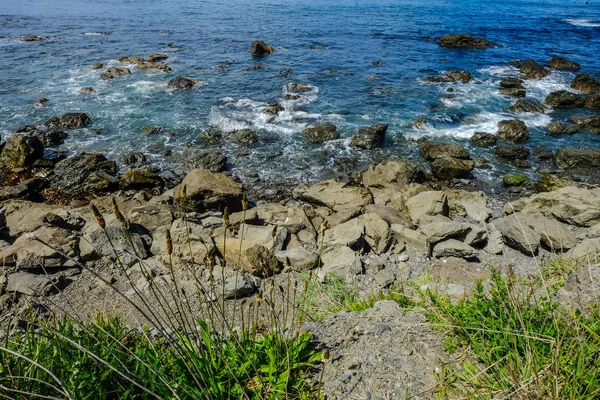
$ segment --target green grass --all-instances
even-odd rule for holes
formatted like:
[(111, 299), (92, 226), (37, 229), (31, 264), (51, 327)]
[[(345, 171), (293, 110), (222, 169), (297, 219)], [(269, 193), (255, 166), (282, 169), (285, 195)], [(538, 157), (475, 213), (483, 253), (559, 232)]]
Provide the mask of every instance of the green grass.
[(440, 397), (453, 393), (473, 399), (507, 398), (518, 399), (600, 399), (600, 313), (593, 311), (585, 317), (579, 312), (569, 312), (561, 308), (553, 298), (553, 291), (540, 298), (536, 298), (532, 289), (517, 286), (513, 274), (504, 277), (492, 270), (492, 287), (488, 294), (481, 283), (470, 297), (455, 304), (445, 297), (428, 293), (431, 303), (429, 317), (434, 323), (451, 328), (446, 343), (447, 349), (453, 353), (460, 348), (467, 358), (454, 367), (446, 366), (440, 376)]
[(26, 399), (44, 396), (78, 399), (145, 399), (149, 398), (214, 399), (242, 399), (319, 398), (303, 378), (305, 373), (320, 362), (322, 354), (310, 348), (310, 334), (304, 334), (291, 339), (284, 339), (278, 334), (255, 334), (245, 331), (238, 335), (224, 337), (210, 331), (206, 323), (199, 321), (197, 335), (176, 333), (168, 339), (148, 336), (148, 330), (139, 331), (126, 328), (118, 318), (100, 318), (80, 326), (67, 318), (53, 324), (45, 323), (13, 335), (3, 341), (0, 353), (0, 396), (13, 399)]

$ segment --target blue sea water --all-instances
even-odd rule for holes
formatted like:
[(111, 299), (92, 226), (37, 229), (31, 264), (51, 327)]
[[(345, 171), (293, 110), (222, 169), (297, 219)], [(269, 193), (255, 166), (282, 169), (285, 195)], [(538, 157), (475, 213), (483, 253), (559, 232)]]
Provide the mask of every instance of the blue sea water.
[[(471, 149), (467, 139), (476, 131), (495, 132), (498, 120), (514, 118), (524, 119), (533, 137), (526, 147), (544, 146), (553, 149), (568, 145), (586, 145), (600, 148), (600, 135), (580, 134), (558, 138), (549, 136), (544, 128), (549, 122), (566, 120), (574, 111), (549, 110), (542, 114), (515, 114), (505, 111), (515, 100), (498, 94), (498, 82), (504, 77), (520, 75), (508, 61), (532, 58), (544, 65), (555, 54), (580, 63), (584, 72), (600, 74), (600, 2), (596, 0), (360, 0), (0, 0), (0, 134), (3, 139), (24, 123), (42, 124), (49, 117), (76, 110), (86, 111), (94, 120), (88, 128), (72, 132), (62, 148), (70, 153), (99, 150), (117, 161), (130, 150), (145, 151), (166, 175), (181, 173), (180, 161), (200, 151), (215, 149), (227, 155), (232, 173), (243, 178), (271, 181), (312, 181), (336, 176), (335, 158), (357, 158), (357, 168), (364, 168), (370, 162), (392, 156), (407, 156), (419, 160), (416, 139), (429, 136), (467, 146), (474, 156), (489, 160), (495, 168), (474, 170), (474, 177), (492, 183), (511, 168), (495, 158), (492, 150)], [(107, 81), (100, 79), (101, 70), (90, 69), (97, 61), (118, 67), (117, 58), (132, 55), (145, 56), (152, 53), (166, 53), (172, 73), (132, 70), (132, 74)], [(390, 124), (384, 147), (373, 151), (355, 150), (348, 143), (359, 127), (379, 122)], [(556, 71), (540, 81), (526, 81), (528, 97), (541, 102), (550, 91), (568, 89), (574, 73)], [(487, 38), (494, 46), (486, 50), (440, 49), (434, 38), (450, 33), (469, 33)], [(309, 123), (333, 122), (341, 132), (341, 139), (319, 145), (308, 144), (299, 134)], [(427, 84), (421, 79), (453, 69), (469, 70), (476, 80), (466, 84)], [(227, 132), (247, 127), (255, 130), (261, 138), (259, 145), (248, 150), (230, 141)], [(176, 75), (199, 79), (203, 82), (190, 91), (169, 90), (166, 83)], [(248, 51), (252, 40), (263, 40), (275, 47), (277, 53), (254, 60)], [(296, 101), (282, 101), (292, 81), (313, 87)], [(216, 145), (204, 144), (199, 133), (216, 129), (224, 131), (224, 141)], [(281, 102), (286, 109), (274, 117), (263, 112), (273, 102)], [(146, 125), (164, 126), (162, 134), (143, 136), (140, 131)], [(429, 123), (423, 131), (411, 128), (413, 120), (424, 117)], [(48, 37), (42, 42), (24, 42), (18, 38), (30, 34)], [(51, 100), (44, 106), (31, 104), (39, 96)], [(93, 85), (96, 94), (83, 94), (79, 88)], [(279, 72), (290, 67), (297, 75), (284, 76)], [(258, 63), (266, 65), (264, 69), (248, 69)]]

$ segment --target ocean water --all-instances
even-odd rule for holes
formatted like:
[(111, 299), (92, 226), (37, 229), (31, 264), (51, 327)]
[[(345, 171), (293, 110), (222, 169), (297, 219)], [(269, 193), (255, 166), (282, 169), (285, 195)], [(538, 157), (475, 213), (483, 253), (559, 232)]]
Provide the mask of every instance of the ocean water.
[[(528, 148), (586, 145), (600, 148), (600, 135), (580, 134), (560, 138), (548, 136), (544, 127), (550, 122), (566, 120), (574, 111), (550, 110), (543, 114), (515, 114), (505, 111), (515, 100), (498, 94), (498, 82), (504, 77), (520, 75), (508, 61), (532, 58), (544, 65), (554, 54), (580, 63), (584, 72), (600, 74), (600, 2), (596, 0), (461, 0), (218, 0), (0, 0), (0, 135), (4, 138), (25, 123), (42, 124), (49, 117), (76, 110), (87, 112), (94, 120), (88, 128), (71, 132), (61, 149), (72, 154), (82, 151), (101, 151), (118, 162), (127, 151), (143, 151), (166, 175), (181, 174), (181, 161), (203, 150), (217, 150), (227, 155), (231, 173), (242, 178), (267, 181), (308, 182), (337, 176), (336, 158), (356, 159), (356, 169), (365, 168), (369, 163), (393, 156), (407, 156), (420, 162), (416, 138), (427, 137), (456, 142), (493, 164), (493, 169), (475, 169), (473, 177), (492, 184), (512, 168), (494, 157), (492, 149), (472, 149), (467, 141), (475, 131), (495, 132), (498, 120), (519, 118), (525, 121), (532, 137)], [(97, 61), (118, 67), (118, 57), (166, 53), (170, 73), (141, 71), (130, 66), (133, 74), (107, 81), (99, 79), (103, 71), (90, 69)], [(378, 122), (390, 124), (384, 147), (371, 151), (352, 149), (349, 139), (360, 127)], [(440, 49), (434, 38), (449, 33), (469, 33), (487, 38), (494, 46), (486, 50)], [(568, 89), (573, 73), (556, 71), (540, 81), (525, 81), (529, 98), (541, 101), (553, 90)], [(299, 134), (306, 126), (319, 122), (335, 123), (342, 138), (319, 145), (309, 144)], [(454, 69), (469, 70), (476, 80), (467, 84), (427, 84), (421, 78)], [(232, 142), (228, 133), (240, 128), (252, 128), (260, 135), (260, 143), (249, 150)], [(199, 79), (202, 83), (187, 92), (167, 89), (167, 81), (178, 75)], [(277, 53), (254, 60), (248, 51), (252, 40), (263, 40), (274, 47)], [(292, 81), (312, 87), (296, 101), (282, 101)], [(224, 132), (224, 141), (214, 146), (200, 141), (201, 132), (215, 129)], [(285, 110), (274, 117), (263, 112), (273, 102), (281, 102)], [(164, 126), (163, 133), (145, 136), (140, 131), (146, 125)], [(22, 42), (19, 37), (30, 34), (48, 37), (42, 42)], [(424, 117), (429, 123), (423, 131), (411, 128), (413, 120)], [(33, 105), (32, 100), (43, 96), (51, 100), (45, 106)], [(93, 86), (97, 92), (91, 95), (80, 92), (83, 86)], [(249, 69), (260, 62), (265, 69)], [(281, 74), (290, 68), (294, 75)]]

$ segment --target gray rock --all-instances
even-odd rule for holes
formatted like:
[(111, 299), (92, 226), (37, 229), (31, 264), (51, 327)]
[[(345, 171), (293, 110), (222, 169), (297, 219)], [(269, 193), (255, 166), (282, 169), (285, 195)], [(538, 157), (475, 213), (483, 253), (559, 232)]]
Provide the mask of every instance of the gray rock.
[(384, 253), (391, 245), (393, 236), (387, 222), (382, 219), (378, 214), (363, 214), (358, 218), (363, 222), (365, 229), (365, 239), (371, 248), (371, 250), (377, 254)]
[(496, 229), (493, 225), (488, 225), (488, 237), (486, 245), (483, 250), (489, 254), (498, 255), (503, 253), (504, 244), (502, 240), (502, 233)]
[(326, 141), (338, 139), (339, 138), (339, 134), (335, 125), (331, 124), (316, 124), (305, 129), (301, 134), (305, 139), (311, 143), (322, 143)]
[(47, 275), (39, 275), (23, 272), (17, 272), (8, 276), (8, 280), (6, 288), (6, 292), (11, 293), (18, 293), (30, 296), (44, 296), (50, 294), (54, 289), (52, 280)]
[(545, 98), (544, 102), (548, 105), (557, 108), (578, 108), (584, 106), (584, 99), (582, 96), (572, 92), (564, 90), (560, 90), (552, 92)]
[(571, 88), (578, 90), (582, 93), (589, 94), (600, 93), (600, 82), (595, 79), (586, 73), (577, 74), (570, 84)]
[(288, 231), (283, 227), (279, 227), (271, 225), (263, 226), (251, 225), (245, 224), (240, 230), (238, 234), (238, 238), (255, 243), (257, 243), (265, 247), (270, 251), (281, 251), (288, 237)]
[(301, 185), (294, 189), (292, 194), (294, 198), (319, 205), (323, 205), (332, 209), (337, 212), (347, 211), (363, 207), (373, 203), (373, 196), (367, 188), (348, 186), (347, 184), (333, 180), (328, 180), (311, 186)]
[(569, 124), (561, 122), (552, 122), (546, 126), (549, 133), (553, 135), (572, 134), (576, 133), (581, 129), (577, 125), (573, 124)]
[(391, 227), (392, 232), (398, 240), (419, 248), (429, 250), (429, 244), (426, 236), (422, 232), (409, 229), (402, 225), (398, 224), (393, 224)]
[(483, 148), (490, 147), (496, 144), (497, 140), (496, 135), (490, 133), (482, 132), (475, 132), (471, 138), (470, 137), (470, 142), (473, 146)]
[(288, 260), (292, 269), (297, 271), (301, 271), (313, 269), (317, 266), (319, 257), (317, 253), (307, 250), (302, 247), (297, 247), (295, 248), (276, 252), (275, 255), (279, 261), (284, 265)]
[(364, 241), (365, 225), (360, 219), (356, 218), (325, 231), (323, 241), (323, 246), (326, 248), (330, 248), (342, 246), (346, 246), (356, 250), (360, 250), (364, 248), (365, 240)]
[(582, 67), (577, 63), (554, 55), (548, 63), (548, 67), (553, 69), (569, 71), (577, 71)]
[(362, 127), (357, 134), (354, 135), (351, 142), (352, 146), (356, 147), (370, 150), (375, 148), (383, 143), (388, 126), (387, 124), (382, 124), (378, 123), (368, 127)]
[(451, 239), (438, 243), (433, 249), (433, 255), (437, 258), (454, 257), (467, 259), (477, 257), (478, 253), (477, 250), (466, 244), (455, 239)]
[(586, 264), (593, 264), (597, 263), (600, 258), (600, 238), (590, 238), (592, 239), (587, 239), (576, 245), (573, 249), (566, 253), (566, 257), (574, 259), (583, 259)]
[(477, 222), (486, 222), (491, 217), (492, 213), (491, 209), (487, 206), (488, 198), (483, 192), (473, 192), (462, 190), (446, 190), (450, 215), (468, 216), (468, 217)]
[(541, 79), (551, 74), (549, 70), (540, 65), (536, 61), (529, 59), (531, 60), (526, 60), (518, 63), (517, 68), (525, 75), (525, 79), (534, 79), (536, 80)]
[(466, 223), (462, 223), (466, 230), (466, 234), (463, 241), (466, 244), (470, 246), (478, 246), (486, 242), (488, 238), (488, 234), (486, 229), (485, 224), (477, 225)]
[(532, 256), (536, 254), (541, 240), (541, 236), (533, 230), (523, 221), (522, 221), (516, 216), (512, 216), (505, 217), (495, 220), (492, 222), (494, 226), (502, 235), (503, 240), (505, 244), (518, 250), (527, 255)]
[(388, 269), (383, 269), (378, 272), (374, 277), (375, 281), (381, 286), (385, 288), (391, 285), (395, 282), (396, 278), (393, 272)]
[(227, 162), (227, 157), (219, 153), (212, 151), (207, 151), (199, 154), (186, 160), (186, 166), (190, 169), (202, 169), (217, 173), (225, 170)]
[(322, 266), (318, 274), (322, 281), (328, 274), (335, 274), (341, 277), (344, 277), (350, 275), (357, 275), (363, 273), (361, 257), (349, 247), (339, 247), (323, 254), (321, 258), (322, 262)]
[(223, 294), (225, 299), (238, 299), (243, 298), (249, 296), (255, 292), (257, 288), (253, 280), (244, 275), (241, 274), (237, 276), (233, 276), (226, 278), (222, 296)]
[(47, 120), (45, 124), (48, 129), (60, 130), (61, 129), (75, 129), (82, 128), (88, 125), (91, 120), (87, 114), (82, 112), (70, 112), (58, 117), (53, 117)]
[(406, 206), (413, 222), (418, 224), (423, 216), (430, 215), (428, 216), (439, 215), (448, 216), (449, 209), (448, 206), (448, 200), (446, 194), (440, 191), (426, 191), (412, 197), (406, 202)]
[(524, 122), (519, 120), (503, 120), (498, 123), (498, 135), (503, 138), (510, 141), (517, 143), (521, 143), (526, 142), (529, 138), (528, 130)]
[(531, 100), (519, 99), (513, 105), (508, 108), (508, 111), (516, 113), (543, 113), (547, 109), (543, 105), (536, 101)]
[(430, 244), (434, 244), (442, 241), (446, 239), (451, 238), (458, 237), (462, 235), (467, 231), (468, 227), (463, 224), (459, 223), (450, 220), (447, 222), (435, 222), (424, 225), (420, 228), (423, 233), (427, 238)]
[(103, 193), (113, 190), (118, 187), (119, 182), (116, 177), (117, 171), (117, 167), (114, 161), (107, 160), (105, 156), (101, 154), (90, 154), (82, 153), (72, 157), (68, 158), (57, 163), (55, 167), (52, 179), (50, 183), (52, 187), (60, 189), (61, 194), (69, 197), (76, 198), (82, 197), (86, 198), (94, 194)]
[[(2, 265), (13, 265), (21, 269), (37, 269), (43, 266), (45, 268), (52, 268), (66, 266), (73, 266), (72, 262), (64, 258), (59, 252), (63, 252), (72, 257), (76, 256), (78, 240), (69, 232), (59, 228), (42, 226), (30, 234), (23, 235), (19, 236), (11, 246), (0, 251), (0, 258)], [(33, 238), (38, 238), (48, 244), (49, 246), (44, 245)]]
[(237, 143), (248, 146), (252, 146), (259, 141), (259, 137), (255, 132), (250, 129), (242, 129), (237, 131), (233, 133), (233, 138)]
[(565, 169), (574, 168), (595, 168), (600, 167), (600, 151), (594, 148), (581, 146), (582, 147), (564, 147), (557, 150), (555, 160), (557, 167)]
[(469, 160), (471, 155), (462, 147), (454, 143), (446, 143), (430, 141), (422, 141), (419, 145), (420, 153), (426, 160), (431, 161), (448, 157)]
[(189, 172), (181, 183), (175, 188), (174, 197), (174, 202), (185, 210), (192, 210), (201, 212), (207, 209), (223, 209), (227, 206), (231, 212), (240, 210), (242, 206), (241, 202), (242, 198), (242, 186), (229, 177), (220, 173), (214, 173), (207, 170), (199, 169), (195, 169)]
[(526, 148), (522, 145), (508, 145), (504, 146), (497, 146), (495, 150), (496, 155), (501, 158), (508, 160), (524, 160), (528, 158), (530, 154), (530, 150)]
[(181, 76), (177, 76), (169, 81), (168, 83), (168, 87), (173, 89), (177, 89), (181, 90), (190, 89), (194, 86), (199, 82), (198, 80), (186, 78)]
[(411, 161), (406, 159), (398, 159), (375, 165), (370, 165), (367, 171), (363, 172), (363, 182), (366, 187), (394, 187), (405, 186), (412, 183), (419, 183), (425, 181), (425, 175), (422, 170)]
[(437, 179), (448, 180), (455, 178), (463, 178), (468, 177), (469, 173), (474, 169), (475, 165), (474, 161), (448, 157), (434, 160), (431, 164), (432, 172)]
[(569, 118), (569, 121), (577, 125), (581, 130), (592, 133), (596, 134), (600, 134), (600, 117), (596, 116), (588, 116), (574, 115)]

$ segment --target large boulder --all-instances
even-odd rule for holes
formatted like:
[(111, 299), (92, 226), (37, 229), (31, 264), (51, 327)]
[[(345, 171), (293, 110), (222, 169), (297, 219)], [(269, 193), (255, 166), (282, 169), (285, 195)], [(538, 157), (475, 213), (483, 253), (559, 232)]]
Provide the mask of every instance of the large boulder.
[(566, 123), (555, 121), (557, 122), (552, 122), (546, 126), (547, 129), (550, 134), (555, 135), (572, 134), (576, 133), (581, 129), (575, 124)]
[(247, 272), (259, 276), (266, 276), (271, 275), (274, 266), (272, 261), (271, 252), (265, 246), (249, 241), (237, 238), (227, 237), (222, 236), (215, 238), (215, 244), (220, 253), (229, 264), (237, 266)]
[(325, 206), (337, 212), (344, 212), (362, 208), (366, 205), (373, 203), (373, 197), (371, 193), (367, 188), (350, 186), (344, 183), (333, 180), (328, 180), (311, 186), (301, 185), (294, 189), (292, 194), (294, 198), (315, 204)]
[(387, 124), (382, 124), (378, 123), (368, 127), (364, 127), (360, 128), (359, 132), (353, 136), (351, 144), (355, 147), (366, 149), (373, 149), (383, 143), (388, 126)]
[(267, 45), (265, 42), (261, 41), (254, 41), (251, 45), (250, 52), (252, 56), (256, 57), (260, 57), (265, 55), (274, 53), (275, 49), (271, 46)]
[(600, 223), (600, 188), (590, 189), (568, 186), (554, 191), (536, 194), (528, 198), (523, 198), (504, 206), (504, 214), (511, 214), (515, 212), (526, 213), (534, 213), (539, 212), (545, 215), (570, 224), (581, 227), (589, 227)]
[(526, 97), (526, 90), (523, 84), (523, 80), (518, 78), (510, 77), (508, 78), (504, 78), (500, 83), (501, 88), (499, 93), (513, 97)]
[(432, 173), (437, 179), (446, 180), (457, 178), (467, 177), (472, 170), (474, 169), (475, 165), (474, 161), (448, 157), (445, 158), (441, 158), (434, 160), (431, 164)]
[(321, 280), (324, 280), (328, 275), (332, 274), (343, 277), (361, 274), (363, 271), (362, 262), (360, 256), (348, 247), (340, 247), (324, 253), (321, 257), (322, 265), (318, 274)]
[(199, 154), (186, 160), (185, 165), (190, 169), (204, 169), (208, 170), (212, 172), (221, 172), (226, 169), (227, 161), (227, 157), (217, 152), (211, 151), (207, 151)]
[(449, 34), (451, 35), (446, 35), (439, 38), (438, 41), (440, 47), (455, 48), (463, 48), (484, 49), (488, 48), (490, 44), (488, 40), (482, 38), (478, 38), (472, 35), (468, 34)]
[(117, 172), (117, 167), (114, 161), (107, 160), (105, 156), (101, 154), (89, 154), (83, 153), (63, 160), (56, 164), (50, 184), (53, 188), (59, 189), (62, 195), (75, 198), (81, 197), (86, 198), (96, 194), (110, 191), (118, 187), (118, 180), (115, 176)]
[(279, 262), (283, 264), (289, 262), (291, 268), (297, 271), (302, 271), (307, 270), (314, 269), (318, 264), (319, 257), (317, 253), (307, 250), (301, 246), (292, 249), (284, 250), (275, 252), (275, 255)]
[(475, 132), (470, 139), (471, 146), (483, 148), (494, 146), (497, 142), (497, 138), (496, 135), (490, 133), (482, 132)]
[(511, 141), (517, 143), (523, 143), (529, 140), (529, 136), (527, 127), (523, 121), (519, 120), (503, 120), (498, 123), (498, 135), (506, 140)]
[(446, 143), (430, 141), (423, 141), (419, 143), (420, 154), (427, 160), (432, 161), (438, 159), (451, 157), (454, 158), (469, 160), (470, 156), (469, 152), (462, 147), (454, 143)]
[(339, 133), (336, 126), (332, 124), (317, 124), (306, 128), (300, 133), (304, 138), (311, 143), (321, 143), (326, 141), (338, 139), (339, 137)]
[(460, 216), (462, 217), (467, 216), (478, 223), (485, 222), (491, 217), (492, 213), (491, 209), (487, 205), (488, 199), (483, 192), (474, 192), (462, 190), (447, 190), (446, 193), (448, 201), (449, 211), (450, 216)]
[(580, 64), (554, 55), (548, 63), (548, 67), (554, 69), (568, 71), (577, 71), (581, 68)]
[(342, 246), (346, 246), (358, 251), (363, 249), (365, 244), (364, 236), (365, 234), (365, 225), (362, 220), (358, 218), (355, 218), (325, 231), (322, 241), (324, 248), (333, 248)]
[(596, 134), (600, 134), (600, 117), (596, 116), (588, 116), (574, 115), (569, 118), (569, 122), (570, 122), (578, 126), (581, 130)]
[(37, 160), (43, 157), (44, 146), (38, 137), (26, 135), (14, 135), (8, 138), (0, 154), (0, 167), (11, 168), (15, 167), (19, 168), (32, 165)]
[(530, 154), (530, 150), (529, 150), (522, 145), (508, 145), (504, 146), (497, 146), (495, 150), (496, 155), (501, 158), (508, 160), (524, 160), (528, 158)]
[(425, 175), (421, 169), (411, 161), (406, 159), (397, 159), (383, 163), (369, 166), (368, 170), (363, 173), (363, 184), (368, 187), (392, 187), (405, 186), (412, 183), (422, 183), (425, 179)]
[(169, 81), (168, 83), (168, 87), (174, 89), (184, 90), (185, 89), (190, 89), (194, 87), (199, 81), (200, 80), (185, 78), (187, 77), (177, 76)]
[(518, 250), (527, 255), (532, 256), (536, 254), (540, 244), (541, 236), (523, 222), (515, 214), (492, 221), (493, 226), (499, 231), (505, 244)]
[(508, 111), (515, 113), (543, 113), (546, 109), (543, 105), (536, 101), (522, 99), (518, 99), (513, 105), (508, 108)]
[(54, 129), (58, 130), (63, 129), (77, 129), (82, 128), (88, 125), (91, 120), (87, 114), (82, 112), (71, 112), (57, 117), (53, 117), (47, 120), (45, 124), (48, 129)]
[(589, 272), (587, 267), (596, 263), (600, 260), (600, 238), (592, 238), (584, 240), (567, 253), (566, 256), (571, 259), (583, 261), (583, 263), (586, 267), (586, 271), (584, 276), (588, 276)]
[(240, 129), (242, 130), (235, 131), (232, 136), (234, 141), (240, 144), (247, 146), (251, 146), (259, 141), (259, 136), (255, 132), (250, 129)]
[(214, 173), (210, 171), (202, 169), (195, 169), (188, 173), (181, 183), (175, 188), (174, 195), (174, 199), (176, 204), (185, 210), (192, 211), (203, 211), (207, 209), (216, 209), (223, 210), (226, 206), (231, 211), (237, 211), (241, 209), (242, 191), (242, 186), (229, 177), (220, 173)]
[(471, 74), (467, 71), (453, 70), (448, 72), (443, 76), (429, 76), (422, 79), (426, 82), (439, 83), (454, 83), (458, 82), (463, 83), (467, 83), (473, 80)]
[(574, 247), (577, 243), (575, 235), (570, 231), (566, 225), (553, 218), (549, 218), (540, 213), (533, 213), (529, 214), (517, 213), (516, 215), (521, 222), (540, 235), (542, 243), (549, 249), (554, 252), (558, 251), (561, 252), (568, 250)]
[(392, 234), (388, 224), (378, 213), (365, 213), (358, 218), (363, 222), (365, 229), (365, 239), (372, 251), (377, 254), (382, 254), (389, 248), (392, 242)]
[(29, 296), (44, 296), (52, 293), (55, 288), (55, 282), (48, 275), (40, 275), (24, 272), (17, 272), (8, 276), (6, 288), (6, 293), (17, 293)]
[(407, 200), (406, 205), (410, 216), (413, 222), (418, 225), (423, 217), (439, 215), (448, 216), (449, 211), (447, 195), (441, 191), (426, 191), (414, 196)]
[(600, 110), (600, 94), (594, 94), (586, 97), (584, 105), (584, 107), (589, 108), (589, 109)]
[(131, 70), (127, 68), (123, 67), (110, 67), (112, 68), (108, 68), (105, 72), (100, 75), (100, 78), (106, 80), (112, 79), (118, 76), (128, 75), (131, 74)]
[[(183, 262), (194, 262), (203, 263), (208, 255), (213, 251), (215, 246), (211, 237), (211, 230), (198, 223), (181, 218), (175, 219), (171, 224), (167, 215), (157, 215), (155, 219), (161, 218), (165, 224), (160, 226), (154, 222), (153, 224), (143, 223), (149, 218), (141, 218), (135, 214), (138, 212), (135, 208), (130, 218), (133, 221), (139, 220), (141, 225), (150, 230), (154, 228), (151, 252), (155, 255), (160, 255), (165, 262), (172, 262), (175, 264)], [(166, 241), (166, 230), (170, 231), (172, 251), (172, 256), (169, 257)]]
[(462, 242), (455, 239), (450, 239), (443, 242), (437, 244), (433, 249), (433, 255), (437, 258), (443, 258), (450, 257), (470, 259), (478, 256), (478, 251), (472, 247), (467, 244)]
[(572, 168), (596, 168), (600, 167), (600, 150), (589, 147), (579, 146), (581, 147), (567, 147), (561, 148), (556, 152), (555, 161), (557, 167), (565, 169)]
[(430, 244), (434, 244), (450, 238), (455, 238), (460, 236), (467, 232), (468, 228), (466, 224), (462, 224), (451, 220), (446, 221), (438, 221), (429, 223), (422, 226), (420, 228), (422, 232), (427, 238)]
[(581, 95), (565, 90), (561, 90), (552, 92), (546, 97), (544, 101), (547, 105), (558, 108), (578, 108), (584, 106), (584, 99)]
[(586, 73), (581, 73), (576, 76), (570, 84), (571, 88), (575, 89), (584, 94), (589, 94), (600, 93), (600, 82), (588, 74)]
[(525, 79), (541, 79), (551, 74), (551, 72), (533, 60), (528, 60), (522, 61), (517, 64), (519, 71), (525, 75)]
[(136, 168), (131, 170), (126, 173), (121, 177), (119, 185), (122, 190), (138, 190), (156, 187), (156, 186), (160, 186), (163, 182), (162, 178), (154, 172), (146, 169), (140, 169)]

